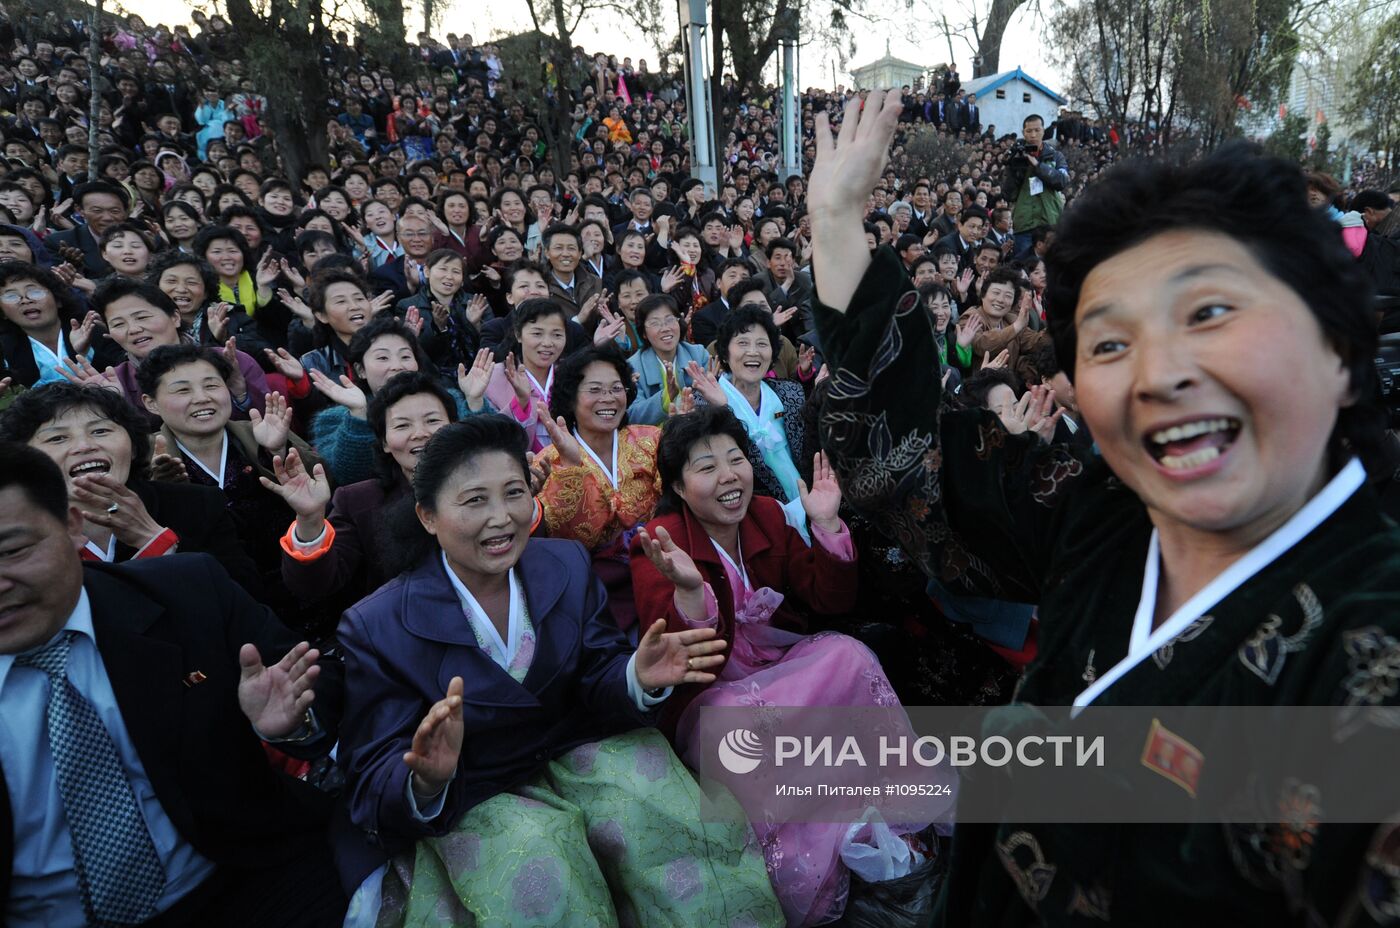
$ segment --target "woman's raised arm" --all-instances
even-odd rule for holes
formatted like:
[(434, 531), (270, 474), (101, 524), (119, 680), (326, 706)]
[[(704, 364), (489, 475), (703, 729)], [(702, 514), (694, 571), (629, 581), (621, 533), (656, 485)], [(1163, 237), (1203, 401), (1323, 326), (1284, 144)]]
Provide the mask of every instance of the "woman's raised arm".
[(866, 205), (885, 165), (901, 107), (899, 94), (872, 91), (864, 102), (857, 96), (847, 103), (837, 138), (833, 141), (825, 112), (815, 116), (816, 160), (809, 180), (808, 207), (812, 232), (812, 265), (816, 290), (824, 303), (840, 312), (845, 312), (870, 261), (863, 224)]
[(1091, 462), (1065, 445), (1045, 445), (1033, 434), (1010, 435), (989, 410), (945, 410), (942, 398), (940, 362), (932, 324), (897, 255), (887, 246), (870, 253), (864, 238), (863, 210), (882, 169), (899, 109), (897, 101), (872, 92), (861, 111), (857, 100), (848, 105), (840, 135), (833, 142), (823, 119), (817, 126), (817, 162), (812, 175), (814, 262), (818, 298), (814, 313), (832, 375), (821, 413), (822, 449), (828, 454), (847, 501), (927, 572), (957, 592), (1037, 603), (1062, 526), (1064, 495), (1081, 482)]

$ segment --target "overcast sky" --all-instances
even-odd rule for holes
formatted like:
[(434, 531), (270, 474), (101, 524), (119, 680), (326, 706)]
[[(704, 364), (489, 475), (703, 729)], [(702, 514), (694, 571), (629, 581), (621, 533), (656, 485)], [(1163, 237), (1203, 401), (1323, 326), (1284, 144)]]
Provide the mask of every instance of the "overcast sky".
[[(855, 56), (846, 67), (860, 66), (884, 56), (887, 39), (893, 56), (928, 66), (948, 61), (948, 42), (933, 26), (910, 30), (910, 22), (934, 22), (940, 6), (935, 0), (914, 0), (913, 8), (906, 7), (905, 0), (865, 0), (870, 21), (851, 19), (857, 39)], [(517, 32), (529, 27), (529, 17), (524, 4), (475, 0), (450, 0), (437, 34), (470, 32), (479, 43), (492, 35)], [(1058, 90), (1059, 72), (1050, 62), (1041, 60), (1039, 36), (1044, 27), (1022, 8), (1010, 23), (1002, 49), (1001, 68), (1005, 71), (1018, 66)], [(584, 23), (574, 39), (590, 51), (603, 51), (636, 59), (644, 57), (655, 67), (657, 50), (647, 44), (638, 30), (615, 18), (599, 17)], [(799, 84), (832, 87), (832, 64), (837, 66), (837, 83), (850, 84), (849, 71), (843, 73), (836, 50), (810, 44), (801, 49)], [(179, 0), (128, 0), (123, 6), (141, 13), (147, 22), (188, 23), (193, 5)], [(971, 53), (965, 42), (954, 40), (960, 72), (965, 80), (971, 78)], [(949, 19), (970, 0), (946, 1)], [(671, 22), (680, 28), (672, 0), (662, 0), (663, 8), (671, 12)], [(410, 13), (409, 34), (416, 32), (418, 20)], [(777, 60), (769, 66), (766, 77), (773, 80)], [(976, 0), (984, 10), (988, 0)]]

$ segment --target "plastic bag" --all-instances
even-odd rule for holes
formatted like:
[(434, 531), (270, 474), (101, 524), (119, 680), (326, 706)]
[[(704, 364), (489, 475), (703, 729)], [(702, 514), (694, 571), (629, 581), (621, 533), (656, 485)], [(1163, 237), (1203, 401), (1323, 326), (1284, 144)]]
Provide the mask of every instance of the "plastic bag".
[(892, 880), (908, 875), (916, 862), (907, 843), (893, 832), (874, 809), (868, 809), (860, 821), (853, 824), (847, 832), (840, 851), (841, 858), (853, 874), (870, 883)]
[(891, 880), (869, 883), (852, 874), (850, 893), (842, 925), (846, 928), (922, 928), (930, 923), (933, 913), (935, 900), (941, 883), (941, 856), (933, 856), (920, 860), (907, 875)]

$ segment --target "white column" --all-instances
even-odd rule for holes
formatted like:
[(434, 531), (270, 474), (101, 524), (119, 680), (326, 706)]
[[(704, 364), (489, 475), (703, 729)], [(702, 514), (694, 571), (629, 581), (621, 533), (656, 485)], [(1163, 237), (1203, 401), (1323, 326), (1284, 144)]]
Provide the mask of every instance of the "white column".
[(686, 69), (687, 105), (691, 147), (691, 175), (703, 181), (708, 197), (717, 197), (719, 190), (719, 171), (717, 163), (717, 141), (714, 137), (709, 82), (708, 48), (709, 12), (706, 0), (678, 0), (678, 10), (681, 20)]

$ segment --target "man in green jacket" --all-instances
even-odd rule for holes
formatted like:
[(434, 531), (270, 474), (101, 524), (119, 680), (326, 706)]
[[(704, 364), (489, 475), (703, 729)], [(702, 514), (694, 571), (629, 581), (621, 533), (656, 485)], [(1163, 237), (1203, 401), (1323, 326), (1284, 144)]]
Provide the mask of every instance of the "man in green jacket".
[(1014, 256), (1020, 259), (1031, 250), (1031, 234), (1037, 228), (1054, 226), (1060, 216), (1064, 202), (1063, 191), (1070, 179), (1066, 159), (1044, 139), (1044, 122), (1041, 116), (1033, 114), (1024, 119), (1022, 136), (1004, 156), (1006, 165), (1006, 183), (1002, 188), (1013, 204)]

